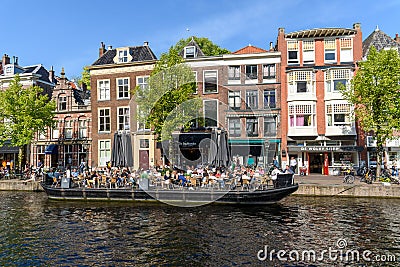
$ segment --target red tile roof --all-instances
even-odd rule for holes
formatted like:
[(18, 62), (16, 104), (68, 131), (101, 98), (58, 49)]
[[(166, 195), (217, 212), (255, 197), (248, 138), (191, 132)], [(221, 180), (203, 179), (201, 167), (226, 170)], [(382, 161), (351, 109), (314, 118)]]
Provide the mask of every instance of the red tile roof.
[(254, 46), (253, 46), (249, 44), (249, 45), (238, 50), (232, 53), (233, 54), (250, 54), (261, 53), (268, 52), (267, 50)]

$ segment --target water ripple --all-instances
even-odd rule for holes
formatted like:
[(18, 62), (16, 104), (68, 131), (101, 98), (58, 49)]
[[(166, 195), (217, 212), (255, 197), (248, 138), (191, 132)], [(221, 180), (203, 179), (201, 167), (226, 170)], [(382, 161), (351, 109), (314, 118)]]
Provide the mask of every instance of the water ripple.
[[(280, 262), (275, 255), (270, 263), (257, 260), (257, 253), (266, 246), (276, 250), (319, 250), (334, 247), (339, 239), (345, 239), (349, 249), (370, 250), (376, 253), (387, 253), (396, 254), (400, 259), (400, 224), (398, 217), (400, 210), (400, 200), (365, 199), (311, 198), (291, 197), (276, 205), (259, 207), (209, 206), (194, 208), (182, 208), (156, 204), (110, 203), (59, 202), (49, 201), (43, 193), (11, 192), (0, 192), (0, 266), (9, 266), (263, 266), (267, 265), (286, 266), (329, 266), (336, 265), (326, 260), (312, 263), (304, 261), (292, 262)], [(380, 266), (395, 266), (399, 264), (388, 263)]]

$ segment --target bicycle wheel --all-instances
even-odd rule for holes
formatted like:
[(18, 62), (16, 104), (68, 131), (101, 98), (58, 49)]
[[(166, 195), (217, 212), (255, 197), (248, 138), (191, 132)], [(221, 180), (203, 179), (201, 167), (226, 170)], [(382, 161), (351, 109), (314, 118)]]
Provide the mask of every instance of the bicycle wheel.
[(352, 175), (346, 175), (344, 179), (347, 184), (353, 184), (355, 180), (355, 177)]

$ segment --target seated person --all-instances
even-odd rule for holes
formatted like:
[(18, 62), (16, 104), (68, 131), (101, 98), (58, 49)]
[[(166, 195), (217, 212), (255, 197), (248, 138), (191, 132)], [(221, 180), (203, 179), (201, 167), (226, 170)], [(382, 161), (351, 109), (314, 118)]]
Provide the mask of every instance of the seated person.
[(291, 169), (289, 165), (287, 165), (285, 170), (284, 173), (294, 174), (294, 171), (293, 173), (292, 167)]
[[(274, 168), (271, 173), (271, 178), (274, 182), (277, 178), (277, 174), (283, 173), (275, 166), (272, 168)], [(288, 165), (285, 167), (290, 169), (289, 165)]]
[(179, 183), (183, 186), (186, 185), (187, 181), (186, 177), (183, 175), (184, 174), (180, 172), (178, 175), (178, 179)]
[(74, 168), (72, 172), (71, 171), (71, 175), (73, 179), (77, 179), (79, 174), (79, 172)]

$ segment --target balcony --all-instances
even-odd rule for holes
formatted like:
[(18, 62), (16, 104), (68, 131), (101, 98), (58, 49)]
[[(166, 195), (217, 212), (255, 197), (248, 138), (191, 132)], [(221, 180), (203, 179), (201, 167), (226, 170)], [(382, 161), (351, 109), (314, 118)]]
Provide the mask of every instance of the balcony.
[(336, 126), (327, 126), (325, 135), (327, 136), (331, 136), (352, 135), (356, 135), (356, 129), (354, 126), (348, 125), (340, 125)]
[(288, 134), (288, 136), (317, 136), (317, 127), (289, 127)]

